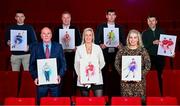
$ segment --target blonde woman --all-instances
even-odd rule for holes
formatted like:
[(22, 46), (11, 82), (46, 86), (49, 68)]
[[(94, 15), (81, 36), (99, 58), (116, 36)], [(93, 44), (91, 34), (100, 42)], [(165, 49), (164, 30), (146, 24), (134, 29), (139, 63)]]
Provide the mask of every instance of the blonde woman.
[(139, 31), (133, 29), (129, 31), (126, 42), (126, 46), (118, 50), (115, 61), (115, 67), (118, 72), (120, 75), (121, 77), (122, 69), (121, 71), (122, 60), (122, 56), (126, 56), (126, 55), (130, 56), (134, 56), (139, 55), (141, 56), (141, 66), (142, 72), (141, 70), (142, 80), (137, 82), (135, 81), (121, 81), (120, 85), (121, 91), (121, 96), (136, 96), (143, 97), (144, 100), (145, 94), (145, 88), (146, 88), (145, 84), (146, 80), (145, 79), (147, 71), (150, 70), (151, 64), (149, 56), (146, 49), (143, 46), (141, 38), (141, 35)]
[[(82, 43), (79, 47), (78, 45), (75, 55), (75, 65), (74, 63), (76, 73), (78, 77), (77, 80), (77, 85), (79, 89), (80, 87), (81, 95), (83, 96), (87, 96), (89, 95), (89, 91), (91, 88), (94, 92), (94, 95), (97, 96), (102, 96), (103, 94), (103, 81), (101, 69), (104, 67), (105, 63), (103, 54), (101, 49), (99, 45), (94, 44), (94, 32), (92, 28), (85, 28), (82, 37)], [(91, 84), (92, 83), (84, 84), (84, 83), (82, 84), (80, 80), (82, 76), (80, 75), (80, 71), (86, 71), (84, 70), (80, 70), (80, 59), (85, 59), (85, 61), (87, 61), (92, 60), (97, 62), (98, 64), (98, 69), (100, 70), (93, 70), (96, 71), (99, 73), (100, 73), (97, 79), (100, 79), (96, 82)]]

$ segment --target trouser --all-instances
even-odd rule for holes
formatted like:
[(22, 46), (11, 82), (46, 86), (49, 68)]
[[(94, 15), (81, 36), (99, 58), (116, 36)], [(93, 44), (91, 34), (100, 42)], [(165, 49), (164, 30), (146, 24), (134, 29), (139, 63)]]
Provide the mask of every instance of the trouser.
[(74, 68), (74, 60), (75, 52), (65, 52), (65, 56), (67, 68), (67, 70), (63, 78), (62, 91), (63, 89), (62, 95), (65, 96), (69, 96), (76, 95), (77, 76)]
[(104, 68), (102, 69), (103, 79), (104, 84), (103, 87), (104, 95), (107, 95), (111, 97), (112, 96), (119, 96), (120, 94), (120, 87), (119, 85), (120, 81), (120, 77), (116, 69), (115, 68), (114, 64), (116, 53), (116, 52), (114, 53), (104, 53), (105, 60), (106, 64)]
[(99, 97), (102, 96), (103, 96), (103, 86), (101, 85), (91, 85), (91, 87), (90, 88), (84, 87), (78, 87), (80, 88), (81, 96), (89, 96), (90, 89), (91, 90), (93, 90), (94, 95)]
[(156, 56), (150, 55), (151, 63), (151, 69), (154, 69), (155, 67), (156, 72), (157, 70), (159, 84), (161, 96), (162, 94), (162, 74), (164, 69), (165, 63), (165, 57), (163, 56)]
[(20, 71), (20, 68), (21, 64), (22, 64), (25, 71), (28, 71), (29, 69), (29, 64), (30, 54), (25, 54), (23, 55), (11, 55), (11, 61), (12, 71)]
[(37, 104), (40, 105), (40, 101), (41, 97), (45, 97), (49, 95), (48, 94), (50, 91), (50, 95), (53, 97), (59, 97), (60, 95), (60, 85), (40, 85), (42, 86), (38, 86), (37, 89)]

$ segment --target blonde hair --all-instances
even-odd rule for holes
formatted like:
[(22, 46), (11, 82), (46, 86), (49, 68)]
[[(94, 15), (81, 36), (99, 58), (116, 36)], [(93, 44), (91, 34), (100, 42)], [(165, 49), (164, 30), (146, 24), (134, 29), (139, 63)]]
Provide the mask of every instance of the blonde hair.
[(143, 41), (142, 43), (141, 33), (137, 30), (133, 29), (129, 31), (126, 41), (126, 44), (129, 48), (129, 45), (130, 47), (129, 38), (132, 33), (137, 34), (138, 40), (138, 45), (139, 47), (143, 47)]
[(82, 43), (80, 44), (84, 44), (85, 42), (85, 36), (87, 31), (90, 31), (92, 34), (92, 43), (94, 43), (94, 32), (92, 28), (85, 28), (82, 35)]

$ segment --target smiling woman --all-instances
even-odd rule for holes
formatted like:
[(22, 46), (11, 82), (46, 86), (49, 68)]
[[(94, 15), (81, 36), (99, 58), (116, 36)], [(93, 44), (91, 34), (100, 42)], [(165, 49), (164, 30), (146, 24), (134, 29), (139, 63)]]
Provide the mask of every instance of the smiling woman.
[(94, 32), (92, 28), (87, 28), (83, 30), (82, 43), (79, 47), (78, 45), (75, 55), (75, 65), (74, 63), (76, 73), (78, 77), (77, 80), (77, 85), (81, 92), (81, 95), (84, 96), (89, 96), (89, 91), (92, 89), (94, 92), (95, 96), (103, 96), (103, 81), (101, 69), (104, 67), (105, 63), (103, 54), (101, 49), (99, 45), (94, 44)]
[[(142, 44), (141, 35), (139, 31), (133, 29), (129, 31), (126, 42), (127, 46), (120, 48), (116, 55), (115, 63), (115, 67), (119, 74), (122, 80), (123, 75), (122, 72), (122, 56), (141, 56), (141, 80), (139, 81), (133, 81), (133, 79), (128, 81), (121, 80), (120, 83), (121, 92), (120, 92), (122, 96), (138, 96), (142, 97), (144, 103), (145, 101), (146, 92), (145, 94), (146, 82), (146, 74), (148, 70), (150, 70), (151, 65), (149, 56), (146, 50), (143, 46)], [(133, 73), (133, 75), (135, 74), (137, 73)]]
[(92, 50), (92, 46), (93, 36), (93, 32), (92, 31), (88, 31), (88, 29), (85, 33), (85, 42), (86, 52), (89, 54), (91, 54)]
[(141, 36), (140, 32), (136, 30), (132, 29), (134, 30), (130, 30), (127, 37), (127, 41), (125, 42), (127, 42), (127, 46), (131, 49), (135, 49), (139, 47), (143, 47)]

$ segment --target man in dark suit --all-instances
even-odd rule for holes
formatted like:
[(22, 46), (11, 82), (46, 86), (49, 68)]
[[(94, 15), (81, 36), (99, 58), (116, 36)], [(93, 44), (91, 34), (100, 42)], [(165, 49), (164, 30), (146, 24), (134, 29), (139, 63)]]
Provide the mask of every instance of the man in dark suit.
[(158, 26), (157, 27), (158, 22), (157, 17), (152, 15), (149, 15), (147, 19), (147, 23), (149, 27), (144, 31), (143, 31), (142, 35), (142, 39), (144, 46), (147, 50), (150, 56), (151, 64), (151, 70), (153, 69), (157, 70), (159, 83), (161, 95), (162, 95), (162, 75), (165, 65), (165, 57), (163, 56), (157, 55), (158, 48), (159, 42), (160, 44), (159, 37), (160, 39), (160, 34), (164, 34), (165, 33), (163, 29)]
[[(50, 91), (51, 96), (55, 97), (60, 96), (60, 86), (61, 80), (65, 73), (66, 68), (66, 64), (64, 56), (63, 51), (61, 44), (54, 42), (51, 41), (52, 36), (52, 32), (50, 28), (46, 27), (45, 27), (41, 30), (41, 34), (42, 42), (32, 45), (35, 47), (32, 47), (30, 59), (30, 68), (29, 66), (30, 73), (34, 81), (35, 85), (37, 85), (37, 104), (40, 104), (40, 98), (48, 95), (48, 91)], [(57, 66), (57, 71), (58, 75), (57, 82), (58, 82), (57, 84), (39, 85), (38, 80), (37, 60), (40, 59), (44, 59), (47, 58), (56, 58)], [(47, 46), (48, 44), (49, 51), (47, 54)]]
[[(71, 24), (71, 14), (69, 12), (65, 11), (64, 11), (61, 16), (62, 21), (62, 25), (61, 25), (55, 29), (55, 36), (53, 36), (53, 40), (57, 42), (60, 42), (59, 35), (60, 37), (60, 32), (59, 30), (61, 29), (66, 30), (70, 29), (74, 29), (75, 36), (74, 34), (75, 42), (75, 48), (73, 49), (64, 49), (65, 57), (67, 64), (67, 72), (63, 80), (63, 83), (65, 83), (62, 87), (62, 88), (64, 91), (62, 95), (65, 96), (70, 96), (75, 95), (76, 89), (75, 90), (76, 84), (76, 77), (77, 77), (74, 70), (74, 63), (73, 59), (74, 61), (76, 47), (80, 45), (81, 43), (81, 37), (79, 29), (75, 26)], [(66, 83), (67, 81), (69, 83)], [(66, 89), (63, 89), (64, 88)], [(68, 88), (70, 89), (67, 89)]]
[[(104, 87), (104, 91), (105, 95), (109, 95), (111, 96), (116, 95), (118, 96), (119, 91), (117, 91), (121, 88), (117, 88), (120, 86), (116, 86), (119, 84), (119, 81), (118, 81), (120, 77), (118, 75), (117, 71), (113, 71), (115, 70), (114, 65), (115, 57), (118, 50), (118, 47), (122, 47), (118, 45), (117, 47), (107, 47), (104, 42), (104, 28), (118, 28), (119, 32), (119, 43), (123, 45), (125, 45), (125, 38), (123, 28), (121, 25), (119, 25), (115, 22), (116, 16), (115, 10), (111, 9), (108, 9), (106, 12), (106, 14), (107, 22), (103, 23), (98, 26), (96, 30), (95, 43), (99, 45), (100, 45), (101, 49), (102, 48), (106, 64), (104, 68), (103, 69), (103, 73)], [(117, 85), (116, 83), (117, 80)]]

